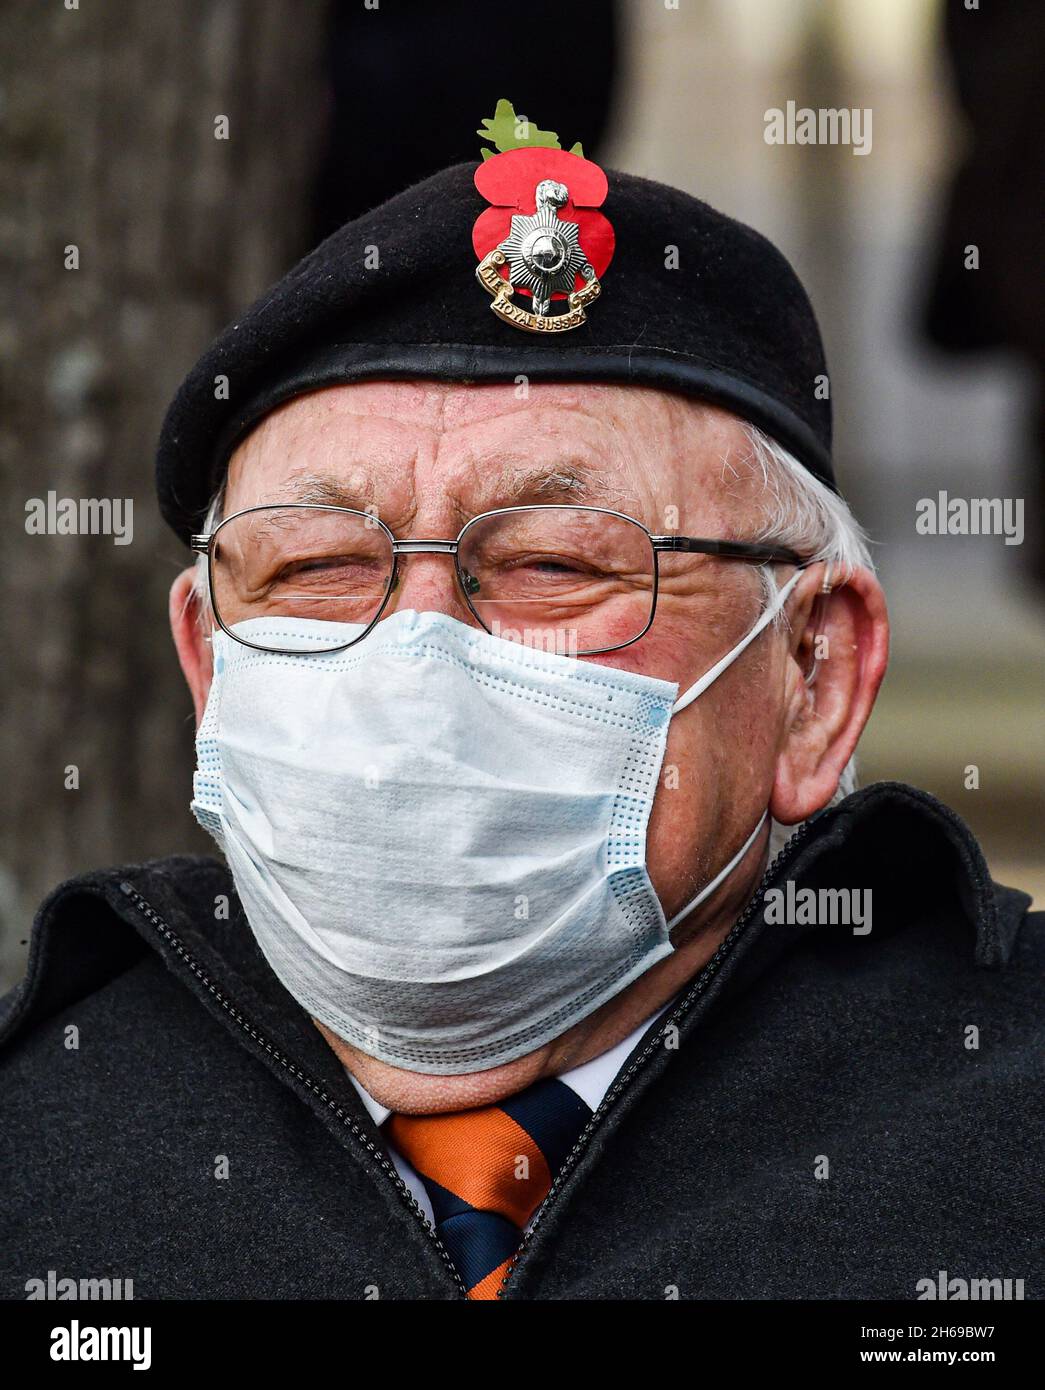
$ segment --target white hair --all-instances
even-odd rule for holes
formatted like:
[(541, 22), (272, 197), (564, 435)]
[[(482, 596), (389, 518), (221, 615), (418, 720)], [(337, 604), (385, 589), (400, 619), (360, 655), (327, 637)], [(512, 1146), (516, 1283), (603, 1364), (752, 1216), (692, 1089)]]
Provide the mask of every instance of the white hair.
[[(794, 455), (753, 424), (742, 422), (749, 449), (741, 464), (762, 474), (761, 523), (749, 540), (779, 545), (802, 554), (810, 562), (828, 562), (834, 583), (845, 583), (858, 568), (874, 569), (868, 539), (844, 500), (811, 474)], [(209, 628), (212, 621), (206, 556), (200, 554), (196, 561), (193, 589), (201, 622)], [(857, 788), (855, 756), (846, 764), (829, 805), (837, 804)], [(210, 535), (223, 518), (224, 483), (210, 503), (202, 530)], [(775, 856), (797, 828), (771, 821), (770, 858)], [(768, 565), (759, 567), (764, 603), (771, 602), (776, 586), (773, 569)], [(778, 631), (787, 628), (787, 618), (782, 608), (773, 622)], [(732, 454), (724, 461), (724, 469), (737, 472)]]
[[(193, 582), (190, 598), (195, 601), (197, 609), (197, 620), (209, 632), (213, 622), (209, 579), (209, 563), (207, 554), (197, 554), (194, 566)], [(201, 534), (209, 536), (216, 530), (223, 517), (225, 494), (224, 481), (212, 498), (203, 521)]]
[[(771, 542), (796, 551), (811, 563), (824, 561), (831, 566), (832, 583), (845, 583), (859, 567), (874, 571), (869, 541), (844, 499), (818, 480), (791, 453), (758, 428), (745, 422), (744, 429), (750, 448), (746, 463), (762, 472), (762, 522), (752, 540)], [(829, 805), (837, 804), (857, 788), (857, 769), (854, 755), (843, 770)], [(772, 821), (769, 848), (771, 860), (799, 828)], [(772, 599), (776, 583), (770, 566), (760, 568), (766, 604)], [(773, 622), (779, 628), (787, 628), (787, 619), (783, 608)]]
[(771, 542), (799, 552), (811, 563), (821, 561), (831, 564), (833, 580), (846, 582), (858, 568), (874, 569), (868, 539), (844, 500), (816, 478), (788, 451), (755, 426), (744, 424), (744, 430), (750, 445), (747, 463), (761, 471), (763, 484), (762, 500), (763, 514), (761, 527), (752, 540)]

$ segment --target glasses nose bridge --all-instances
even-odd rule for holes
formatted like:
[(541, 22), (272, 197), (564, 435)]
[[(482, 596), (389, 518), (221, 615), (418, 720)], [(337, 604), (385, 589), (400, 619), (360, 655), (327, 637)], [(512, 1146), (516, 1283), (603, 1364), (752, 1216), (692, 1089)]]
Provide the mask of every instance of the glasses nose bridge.
[(414, 538), (404, 539), (394, 538), (391, 545), (394, 569), (390, 591), (400, 592), (406, 571), (399, 562), (415, 555), (444, 555), (452, 561), (452, 581), (459, 600), (463, 599), (462, 611), (470, 619), (478, 618), (468, 600), (468, 576), (461, 572), (459, 560), (459, 539), (425, 538)]
[(456, 539), (452, 540), (429, 538), (417, 538), (415, 539), (395, 539), (392, 544), (392, 551), (394, 556), (404, 556), (412, 554), (445, 554), (456, 557), (460, 542)]

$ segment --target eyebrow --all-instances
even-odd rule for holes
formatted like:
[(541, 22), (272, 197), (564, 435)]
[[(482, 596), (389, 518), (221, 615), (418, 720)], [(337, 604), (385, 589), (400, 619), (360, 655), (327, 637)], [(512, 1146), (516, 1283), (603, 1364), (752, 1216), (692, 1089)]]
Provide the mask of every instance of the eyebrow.
[[(484, 481), (480, 494), (481, 506), (468, 506), (460, 493), (452, 493), (449, 499), (462, 524), (483, 512), (505, 506), (534, 504), (612, 502), (619, 505), (625, 498), (620, 489), (607, 487), (605, 478), (583, 460), (573, 459), (544, 465), (520, 466), (506, 460), (499, 469), (494, 465)], [(377, 494), (373, 477), (368, 475), (360, 484), (320, 474), (294, 476), (281, 486), (269, 505), (287, 502), (343, 507), (360, 511), (374, 506)]]
[(363, 510), (374, 502), (374, 488), (372, 479), (368, 477), (363, 485), (357, 486), (335, 478), (321, 475), (300, 475), (287, 481), (279, 490), (273, 501), (296, 502), (307, 504), (336, 506), (359, 510)]
[(517, 471), (506, 469), (498, 483), (501, 495), (516, 502), (534, 501), (576, 501), (588, 498), (593, 491), (590, 471), (577, 464), (566, 463), (551, 466), (535, 467)]
[(567, 503), (602, 506), (627, 512), (641, 506), (635, 493), (623, 485), (616, 470), (607, 468), (599, 461), (576, 455), (543, 464), (526, 466), (513, 459), (505, 460), (501, 470), (491, 466), (480, 495), (488, 500), (483, 510), (500, 506), (551, 503)]

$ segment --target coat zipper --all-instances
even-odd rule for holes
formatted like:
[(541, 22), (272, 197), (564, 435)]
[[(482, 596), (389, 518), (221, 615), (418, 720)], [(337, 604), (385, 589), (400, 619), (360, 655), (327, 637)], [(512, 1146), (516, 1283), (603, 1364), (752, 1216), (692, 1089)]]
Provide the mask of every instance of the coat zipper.
[(498, 1299), (502, 1297), (519, 1261), (526, 1251), (535, 1232), (589, 1143), (592, 1135), (619, 1095), (660, 1046), (666, 1028), (684, 1016), (706, 988), (750, 922), (770, 882), (806, 837), (812, 824), (810, 820), (802, 823), (769, 865), (747, 906), (677, 1006), (664, 1021), (643, 1052), (614, 1081), (587, 1123), (552, 1183), (505, 1272), (496, 1295)]
[[(467, 1299), (467, 1290), (446, 1249), (388, 1158), (377, 1148), (346, 1111), (246, 1018), (212, 981), (178, 935), (130, 883), (123, 880), (119, 888), (209, 992), (239, 1028), (309, 1090), (336, 1116), (380, 1167), (449, 1270), (463, 1298)], [(803, 823), (768, 867), (748, 906), (646, 1049), (618, 1076), (589, 1120), (551, 1186), (504, 1274), (496, 1296), (500, 1299), (535, 1232), (612, 1104), (660, 1045), (665, 1028), (683, 1017), (703, 992), (748, 925), (767, 886), (808, 833), (811, 822)]]
[(282, 1052), (247, 1018), (235, 1006), (209, 977), (181, 939), (140, 893), (128, 881), (122, 881), (119, 888), (132, 902), (151, 927), (156, 930), (240, 1029), (319, 1099), (343, 1124), (385, 1173), (410, 1212), (421, 1224), (427, 1237), (449, 1270), (463, 1299), (467, 1299), (467, 1290), (446, 1249), (388, 1158), (380, 1151), (346, 1111), (324, 1091), (322, 1087)]

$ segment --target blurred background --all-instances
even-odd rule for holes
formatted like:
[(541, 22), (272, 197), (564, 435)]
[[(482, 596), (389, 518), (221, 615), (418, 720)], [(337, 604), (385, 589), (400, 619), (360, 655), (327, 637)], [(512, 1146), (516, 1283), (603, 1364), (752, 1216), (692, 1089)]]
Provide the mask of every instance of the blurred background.
[[(530, 0), (521, 12), (464, 0), (165, 0), (7, 0), (0, 18), (0, 491), (6, 524), (0, 579), (3, 829), (0, 851), (0, 986), (20, 977), (33, 911), (60, 880), (93, 867), (213, 847), (188, 813), (193, 764), (191, 708), (166, 634), (166, 589), (188, 556), (160, 521), (152, 496), (152, 452), (165, 405), (212, 335), (338, 222), (452, 160), (478, 157), (477, 126), (500, 98), (603, 163), (681, 186), (765, 232), (785, 250), (809, 289), (827, 340), (841, 485), (873, 539), (894, 622), (893, 665), (861, 749), (861, 781), (896, 777), (928, 789), (959, 811), (980, 838), (996, 877), (1045, 899), (1045, 630), (1041, 536), (1043, 313), (1040, 76), (1045, 69), (1045, 7), (1032, 0)], [(917, 535), (916, 502), (943, 489), (952, 497), (1024, 498), (1026, 538)], [(134, 498), (134, 540), (26, 534), (26, 501), (56, 496)], [(872, 109), (872, 149), (766, 144), (765, 112), (796, 106)], [(965, 269), (966, 246), (978, 246), (979, 270)]]

